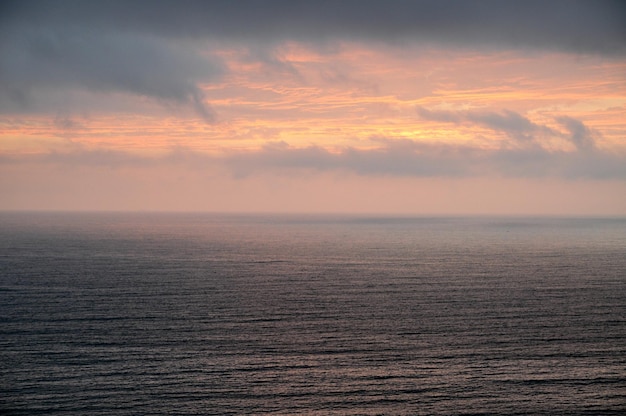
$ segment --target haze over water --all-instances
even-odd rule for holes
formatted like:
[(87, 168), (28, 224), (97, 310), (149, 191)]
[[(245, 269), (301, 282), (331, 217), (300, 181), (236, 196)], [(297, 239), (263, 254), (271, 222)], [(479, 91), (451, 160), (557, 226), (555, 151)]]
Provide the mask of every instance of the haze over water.
[(606, 218), (525, 218), (521, 217), (429, 218), (180, 214), (124, 214), (0, 213), (0, 411), (4, 414), (430, 414), (621, 414), (626, 408), (626, 220)]

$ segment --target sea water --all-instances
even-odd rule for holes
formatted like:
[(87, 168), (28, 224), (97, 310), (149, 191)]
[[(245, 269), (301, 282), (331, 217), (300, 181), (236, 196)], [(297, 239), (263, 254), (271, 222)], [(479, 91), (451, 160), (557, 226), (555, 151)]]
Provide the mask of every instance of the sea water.
[(626, 411), (626, 218), (387, 218), (383, 217), (105, 213), (0, 213), (0, 414), (79, 414), (102, 415), (177, 414), (620, 414)]

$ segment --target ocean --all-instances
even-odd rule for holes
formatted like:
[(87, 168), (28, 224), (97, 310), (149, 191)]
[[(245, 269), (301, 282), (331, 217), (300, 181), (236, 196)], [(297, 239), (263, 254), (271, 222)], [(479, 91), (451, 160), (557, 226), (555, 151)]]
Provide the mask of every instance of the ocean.
[(0, 213), (0, 414), (12, 415), (274, 414), (279, 415), (626, 414), (626, 218), (471, 217), (467, 218), (346, 216), (101, 213), (4, 213)]

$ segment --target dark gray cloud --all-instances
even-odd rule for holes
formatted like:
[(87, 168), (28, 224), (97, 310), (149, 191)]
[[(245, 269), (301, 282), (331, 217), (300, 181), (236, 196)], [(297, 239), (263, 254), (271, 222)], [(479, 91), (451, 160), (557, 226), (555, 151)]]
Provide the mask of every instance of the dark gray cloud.
[(0, 108), (27, 111), (41, 90), (58, 90), (78, 88), (99, 92), (119, 92), (154, 98), (167, 102), (183, 103), (191, 106), (209, 122), (213, 119), (212, 110), (202, 102), (202, 93), (196, 84), (201, 80), (209, 80), (219, 75), (220, 65), (198, 55), (194, 51), (181, 47), (177, 48), (167, 43), (148, 36), (109, 32), (97, 34), (59, 28), (33, 27), (29, 31), (9, 33), (0, 39)]
[(317, 41), (340, 38), (389, 41), (433, 41), (462, 46), (481, 46), (486, 45), (521, 48), (525, 47), (576, 52), (622, 54), (626, 53), (626, 5), (618, 0), (534, 0), (518, 1), (496, 0), (466, 1), (456, 0), (328, 0), (308, 1), (286, 0), (211, 0), (180, 0), (90, 1), (78, 0), (36, 1), (22, 0), (3, 3), (3, 23), (12, 22), (18, 25), (29, 23), (62, 27), (72, 26), (95, 31), (110, 30), (157, 34), (166, 37), (177, 36), (222, 38), (250, 41), (262, 40), (277, 41), (288, 39)]

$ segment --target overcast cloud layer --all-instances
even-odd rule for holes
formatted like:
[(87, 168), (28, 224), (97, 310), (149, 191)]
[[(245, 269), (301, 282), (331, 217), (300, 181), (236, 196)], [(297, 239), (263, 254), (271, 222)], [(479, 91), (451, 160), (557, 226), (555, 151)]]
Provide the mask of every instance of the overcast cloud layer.
[(199, 83), (216, 79), (220, 73), (219, 59), (208, 57), (190, 43), (181, 43), (180, 39), (253, 43), (259, 48), (268, 48), (273, 43), (291, 40), (323, 44), (335, 40), (377, 41), (399, 44), (409, 42), (469, 48), (546, 50), (619, 56), (626, 54), (626, 4), (618, 1), (393, 1), (162, 1), (4, 1), (0, 6), (0, 112), (37, 109), (38, 88), (45, 91), (76, 87), (94, 91), (120, 92), (188, 105), (208, 122), (216, 121), (214, 113), (203, 101)]
[(287, 39), (315, 41), (331, 38), (362, 38), (368, 40), (393, 41), (403, 40), (444, 42), (461, 46), (478, 46), (527, 47), (596, 53), (623, 54), (626, 50), (626, 5), (619, 1), (594, 0), (518, 1), (495, 0), (469, 1), (432, 0), (427, 1), (405, 0), (371, 1), (366, 0), (272, 1), (207, 1), (197, 0), (167, 1), (159, 0), (94, 2), (75, 0), (71, 1), (26, 1), (4, 2), (3, 23), (14, 27), (87, 28), (91, 31), (123, 31), (147, 33), (168, 37), (181, 36), (226, 38), (230, 40), (260, 40), (279, 41)]

